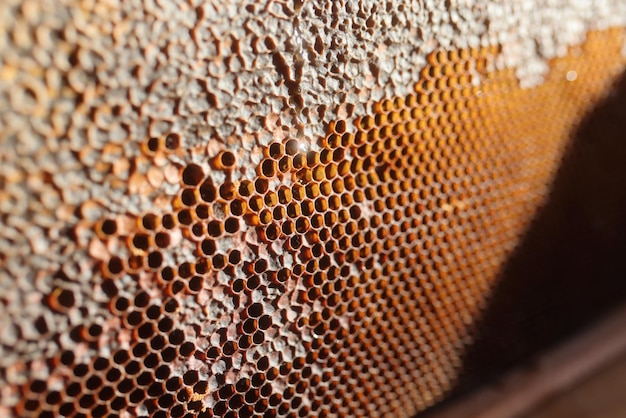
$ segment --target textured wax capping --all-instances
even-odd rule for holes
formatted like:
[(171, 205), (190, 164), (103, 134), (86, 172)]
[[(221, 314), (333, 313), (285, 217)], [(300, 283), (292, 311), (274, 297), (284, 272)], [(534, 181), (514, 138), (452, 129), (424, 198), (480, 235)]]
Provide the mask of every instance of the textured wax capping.
[[(494, 336), (485, 332), (505, 263), (518, 252), (536, 216), (553, 199), (553, 187), (580, 121), (613, 92), (610, 87), (624, 68), (623, 2), (564, 2), (562, 7), (524, 0), (507, 7), (482, 1), (471, 7), (412, 2), (298, 2), (152, 3), (10, 1), (0, 6), (3, 21), (9, 22), (0, 41), (0, 354), (0, 415), (22, 417), (396, 416), (409, 418), (449, 398), (459, 387), (482, 385), (487, 375), (540, 350), (578, 321), (533, 302), (547, 287), (527, 296), (528, 309), (551, 319), (535, 338), (525, 319), (503, 315), (499, 347), (475, 351)], [(619, 201), (598, 192), (577, 210), (599, 230), (620, 230)], [(592, 267), (603, 260), (594, 252), (579, 262)], [(601, 293), (591, 305), (610, 305), (615, 300)], [(584, 238), (560, 240), (557, 246), (584, 245)], [(534, 273), (532, 263), (521, 263), (520, 275)], [(616, 299), (622, 288), (608, 288)], [(567, 295), (575, 306), (580, 294)]]

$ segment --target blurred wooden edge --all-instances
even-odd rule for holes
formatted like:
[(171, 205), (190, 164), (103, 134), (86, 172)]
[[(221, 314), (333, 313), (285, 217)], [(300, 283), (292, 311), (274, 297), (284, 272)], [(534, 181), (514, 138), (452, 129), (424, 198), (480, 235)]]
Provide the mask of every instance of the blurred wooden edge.
[(479, 389), (427, 415), (423, 418), (513, 418), (529, 412), (547, 399), (571, 387), (613, 361), (626, 351), (626, 305), (617, 309), (588, 329), (541, 355), (531, 364), (514, 370), (493, 384)]

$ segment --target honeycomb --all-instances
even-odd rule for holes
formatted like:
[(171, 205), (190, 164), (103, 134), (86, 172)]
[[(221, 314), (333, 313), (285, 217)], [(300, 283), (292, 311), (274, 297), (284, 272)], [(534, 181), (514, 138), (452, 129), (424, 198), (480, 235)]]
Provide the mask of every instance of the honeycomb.
[[(300, 87), (304, 56), (293, 48), (293, 64), (274, 53), (274, 64), (285, 80), (284, 113), (267, 112), (251, 130), (272, 131), (271, 139), (259, 141), (248, 132), (203, 131), (203, 124), (185, 130), (183, 98), (153, 102), (150, 89), (126, 94), (113, 75), (100, 76), (88, 49), (58, 50), (69, 59), (33, 54), (33, 62), (19, 70), (9, 64), (2, 66), (2, 105), (28, 118), (6, 119), (5, 143), (16, 144), (13, 159), (0, 156), (0, 249), (0, 303), (4, 318), (0, 323), (0, 415), (20, 417), (278, 417), (416, 416), (463, 389), (485, 383), (486, 376), (523, 359), (555, 341), (560, 328), (574, 330), (579, 322), (534, 305), (532, 292), (527, 305), (554, 322), (541, 335), (524, 337), (528, 324), (505, 315), (502, 326), (514, 328), (498, 337), (485, 332), (507, 261), (515, 256), (542, 208), (548, 206), (580, 121), (607, 98), (625, 63), (623, 29), (588, 30), (585, 41), (546, 63), (550, 69), (542, 82), (530, 87), (520, 84), (519, 69), (501, 64), (506, 45), (495, 42), (475, 47), (433, 49), (405, 94), (353, 102), (349, 95), (331, 111), (332, 120), (310, 127), (315, 112), (322, 119), (326, 109), (310, 110), (310, 101)], [(29, 50), (28, 42), (76, 39), (76, 32), (42, 27), (41, 31), (13, 31), (10, 38), (17, 50)], [(614, 208), (622, 206), (596, 193), (598, 207), (611, 219), (610, 227), (619, 230), (625, 224)], [(89, 80), (105, 77), (114, 100), (99, 106), (91, 105), (103, 92)], [(243, 65), (230, 58), (227, 67), (214, 69), (224, 82)], [(509, 352), (479, 351), (482, 343), (495, 337)], [(206, 85), (206, 107), (219, 109), (221, 98)], [(128, 140), (137, 137), (143, 118), (154, 124), (140, 141)], [(104, 24), (85, 32), (94, 38), (112, 29)], [(258, 41), (258, 49), (277, 50), (270, 37)], [(32, 3), (24, 2), (17, 16), (33, 15)], [(182, 43), (164, 52), (175, 58), (186, 46)], [(177, 84), (177, 73), (164, 73), (162, 82)], [(72, 17), (78, 22), (90, 18), (86, 8)], [(131, 75), (141, 81), (144, 71), (138, 62)], [(593, 302), (600, 306), (615, 303), (609, 297)], [(215, 125), (208, 110), (203, 116), (208, 127)], [(85, 75), (73, 69), (79, 65), (94, 71)], [(244, 48), (231, 38), (226, 49)], [(130, 106), (137, 117), (123, 118)], [(76, 186), (86, 177), (91, 188)], [(521, 274), (534, 272), (522, 264)], [(17, 79), (25, 85), (9, 88)], [(589, 256), (589, 266), (601, 261)], [(194, 39), (203, 37), (195, 26)]]

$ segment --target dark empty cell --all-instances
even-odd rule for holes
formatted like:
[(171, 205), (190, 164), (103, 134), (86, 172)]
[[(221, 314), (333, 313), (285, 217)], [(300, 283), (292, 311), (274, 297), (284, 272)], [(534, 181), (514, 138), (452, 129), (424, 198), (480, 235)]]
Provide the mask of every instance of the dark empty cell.
[(103, 383), (102, 379), (98, 376), (91, 376), (91, 377), (87, 379), (86, 384), (87, 389), (94, 390), (99, 388)]
[(154, 320), (160, 317), (162, 312), (161, 311), (161, 307), (157, 305), (151, 305), (146, 311), (146, 317), (152, 320)]
[(45, 391), (47, 387), (47, 385), (45, 381), (39, 380), (38, 379), (33, 381), (30, 385), (30, 390), (35, 393), (41, 393)]
[[(195, 401), (192, 401), (187, 403), (187, 408), (188, 410), (197, 412), (203, 409), (204, 407), (203, 402), (199, 400)], [(195, 418), (195, 415), (187, 414), (186, 417), (188, 416), (191, 418)]]
[(150, 246), (150, 236), (146, 234), (138, 233), (133, 238), (132, 242), (134, 247), (141, 250), (148, 250)]
[(282, 156), (284, 151), (283, 149), (283, 145), (277, 142), (274, 142), (270, 144), (268, 148), (269, 152), (269, 156), (273, 159), (278, 159)]
[(198, 259), (196, 264), (195, 265), (195, 270), (197, 274), (202, 275), (208, 273), (210, 269), (210, 266), (207, 259)]
[(246, 288), (250, 290), (254, 290), (258, 288), (259, 287), (261, 283), (260, 278), (258, 275), (254, 275), (249, 278), (246, 283)]
[(168, 332), (172, 329), (173, 325), (173, 320), (168, 317), (164, 317), (159, 321), (158, 325), (158, 329), (163, 332)]
[(295, 410), (296, 410), (301, 406), (302, 402), (302, 398), (298, 396), (297, 396), (293, 398), (290, 405), (290, 409)]
[(269, 397), (269, 402), (271, 406), (275, 406), (279, 404), (282, 399), (281, 395), (276, 393), (272, 395), (272, 387), (271, 383), (267, 383), (260, 388), (260, 392), (261, 396), (266, 398)]
[(146, 292), (142, 291), (135, 296), (134, 301), (134, 305), (140, 308), (146, 307), (149, 303), (150, 299), (149, 295)]
[(60, 359), (61, 363), (67, 366), (68, 366), (74, 363), (75, 358), (75, 354), (71, 351), (65, 351), (61, 354)]
[(171, 378), (167, 380), (166, 385), (166, 389), (171, 392), (177, 391), (182, 385), (182, 378), (181, 378), (177, 376)]
[(156, 234), (154, 239), (157, 246), (158, 247), (164, 249), (162, 248), (167, 248), (170, 244), (170, 237), (169, 233), (165, 232), (160, 232)]
[(224, 228), (228, 233), (232, 234), (236, 233), (239, 229), (239, 222), (238, 218), (230, 217), (225, 220), (224, 224)]
[(159, 350), (164, 347), (166, 343), (165, 338), (161, 335), (156, 334), (152, 339), (151, 338), (150, 345), (153, 350)]
[(148, 259), (148, 266), (154, 269), (156, 269), (160, 267), (163, 261), (163, 255), (159, 252), (153, 252), (149, 254)]
[(242, 258), (241, 256), (241, 252), (238, 250), (234, 249), (230, 251), (229, 256), (229, 263), (233, 265), (236, 265), (240, 263)]
[(230, 211), (232, 215), (237, 216), (241, 216), (245, 213), (246, 205), (245, 201), (240, 198), (238, 198), (233, 200), (230, 204)]
[(244, 394), (244, 398), (246, 402), (247, 403), (253, 405), (260, 400), (260, 391), (256, 389), (247, 388)]
[(223, 151), (218, 155), (219, 163), (222, 168), (228, 169), (233, 167), (237, 161), (237, 159), (233, 153), (229, 151)]
[(115, 395), (115, 390), (109, 386), (103, 386), (98, 393), (98, 398), (103, 401), (107, 401), (112, 399)]
[(267, 330), (272, 324), (272, 318), (268, 315), (264, 315), (260, 317), (258, 323), (259, 328), (263, 330)]
[(61, 393), (58, 391), (54, 390), (54, 391), (49, 392), (46, 397), (45, 400), (48, 405), (55, 405), (59, 404), (62, 400), (63, 399)]
[(170, 411), (170, 416), (173, 418), (179, 418), (184, 416), (185, 409), (184, 408), (182, 405), (176, 405), (172, 407)]
[(253, 342), (256, 344), (261, 344), (264, 342), (265, 338), (265, 334), (261, 331), (257, 331), (253, 336)]
[(176, 274), (174, 270), (170, 267), (165, 267), (161, 270), (160, 274), (162, 279), (167, 282), (172, 280), (175, 278)]
[(202, 169), (199, 165), (195, 164), (190, 164), (182, 171), (182, 180), (185, 185), (192, 186), (198, 185), (204, 178), (204, 173)]
[(237, 409), (244, 405), (244, 399), (243, 395), (239, 394), (235, 394), (230, 398), (229, 403), (229, 407), (233, 409)]
[(127, 402), (125, 397), (117, 396), (110, 404), (110, 405), (113, 410), (120, 411), (126, 408), (127, 406)]
[(154, 397), (161, 396), (165, 392), (165, 388), (164, 388), (162, 383), (161, 383), (155, 382), (157, 383), (154, 383), (149, 387), (147, 392), (149, 396)]
[(261, 164), (261, 171), (264, 176), (269, 178), (274, 176), (276, 174), (277, 168), (277, 162), (271, 159), (265, 159)]
[(266, 356), (262, 356), (257, 362), (257, 368), (262, 371), (264, 371), (268, 369), (270, 364), (269, 362), (269, 358)]
[(228, 341), (223, 345), (222, 350), (223, 354), (227, 356), (232, 356), (230, 355), (234, 354), (237, 349), (238, 348), (236, 343), (232, 341)]
[(245, 321), (244, 322), (242, 328), (244, 332), (250, 334), (254, 333), (257, 329), (257, 320), (250, 318)]
[(217, 347), (210, 347), (207, 351), (207, 357), (211, 359), (215, 359), (219, 357), (221, 354), (221, 350)]
[(135, 326), (143, 322), (143, 316), (141, 312), (137, 311), (132, 311), (127, 314), (126, 319), (126, 320), (130, 325)]
[(191, 277), (193, 273), (193, 268), (194, 268), (192, 264), (187, 262), (183, 262), (185, 263), (180, 264), (178, 268), (178, 273), (181, 278), (186, 278), (184, 279)]
[(184, 341), (185, 335), (183, 331), (179, 329), (174, 329), (169, 335), (169, 341), (171, 344), (178, 345), (182, 344)]
[(278, 408), (278, 413), (281, 415), (285, 415), (289, 412), (290, 408), (289, 404), (287, 403), (282, 403)]
[(168, 408), (175, 404), (175, 400), (174, 396), (168, 393), (161, 396), (158, 401), (158, 405), (163, 408)]
[(264, 385), (266, 381), (266, 376), (264, 373), (258, 372), (253, 375), (251, 381), (252, 386), (258, 388)]
[(145, 399), (146, 394), (145, 394), (144, 390), (140, 389), (135, 389), (129, 396), (129, 398), (130, 402), (136, 404), (140, 403), (143, 399)]
[(217, 196), (217, 190), (211, 181), (207, 180), (201, 185), (199, 190), (201, 199), (205, 201), (206, 202), (212, 202), (216, 200)]
[(60, 289), (56, 288), (52, 293), (50, 297), (50, 301), (51, 307), (55, 310), (59, 311), (63, 311), (74, 306), (76, 302), (74, 294), (71, 290), (65, 289)]
[(92, 338), (96, 338), (101, 335), (103, 330), (102, 326), (101, 326), (97, 324), (91, 324), (87, 330), (88, 335)]
[(301, 357), (296, 357), (293, 361), (293, 365), (294, 369), (299, 370), (303, 368), (306, 363), (305, 359)]
[(190, 342), (184, 342), (179, 348), (179, 354), (183, 357), (189, 357), (194, 354), (195, 350), (195, 346), (194, 343)]
[(212, 221), (208, 223), (207, 230), (208, 234), (213, 237), (220, 237), (224, 231), (224, 227), (221, 221)]
[(226, 384), (220, 389), (218, 393), (221, 400), (229, 399), (235, 392), (235, 387), (231, 384)]
[(280, 235), (280, 228), (275, 224), (271, 224), (266, 227), (265, 232), (265, 236), (267, 239), (272, 241), (277, 239)]
[(198, 381), (199, 377), (198, 371), (194, 370), (190, 370), (186, 372), (185, 372), (183, 376), (183, 380), (186, 385), (192, 385), (196, 383)]
[(202, 252), (206, 255), (212, 255), (215, 253), (216, 249), (216, 245), (214, 240), (210, 239), (206, 239), (202, 241), (201, 249), (202, 247)]
[(102, 232), (107, 235), (112, 235), (116, 234), (117, 230), (117, 224), (115, 220), (108, 219), (103, 221), (100, 227)]
[(212, 258), (212, 263), (215, 269), (222, 269), (226, 266), (227, 262), (227, 257), (223, 254), (215, 254)]
[(79, 364), (75, 366), (73, 370), (73, 374), (77, 377), (82, 377), (86, 375), (89, 371), (89, 369), (87, 365), (85, 364)]
[(96, 405), (90, 412), (92, 416), (97, 418), (106, 416), (108, 414), (108, 410), (107, 406), (103, 405)]
[(166, 312), (171, 313), (175, 312), (178, 310), (179, 306), (178, 302), (175, 299), (171, 298), (165, 303), (164, 307)]
[(126, 364), (125, 369), (126, 373), (130, 375), (132, 375), (136, 374), (141, 370), (141, 366), (139, 362), (135, 360), (131, 360)]
[(159, 218), (154, 214), (145, 214), (142, 218), (142, 223), (143, 227), (147, 230), (152, 231), (156, 230), (159, 226)]
[(188, 282), (188, 287), (191, 292), (195, 293), (199, 292), (202, 288), (203, 284), (204, 281), (202, 277), (198, 276), (193, 276)]
[(263, 259), (259, 259), (255, 262), (254, 267), (254, 269), (255, 273), (259, 274), (264, 272), (266, 271), (268, 267), (268, 263), (267, 260)]
[(260, 317), (263, 313), (263, 307), (261, 303), (254, 303), (248, 307), (247, 310), (248, 316), (255, 318), (256, 318)]
[(268, 180), (260, 177), (254, 182), (256, 192), (260, 194), (265, 194), (269, 188), (269, 184)]
[(199, 381), (194, 385), (193, 389), (194, 393), (199, 394), (205, 394), (207, 393), (209, 389), (209, 385), (207, 381)]
[(156, 369), (154, 373), (156, 378), (159, 379), (163, 380), (168, 378), (170, 374), (170, 367), (166, 365), (161, 365)]
[[(268, 412), (267, 410), (269, 406), (269, 401), (265, 399), (261, 399), (254, 404), (254, 408), (255, 412), (261, 413), (267, 411), (267, 412), (262, 416), (266, 417), (275, 416), (275, 413), (276, 414), (274, 410), (269, 410)], [(267, 414), (269, 413), (270, 415)]]
[(120, 379), (122, 374), (121, 373), (119, 369), (115, 368), (112, 368), (107, 372), (106, 377), (107, 381), (111, 382), (115, 382), (119, 380)]
[(148, 347), (146, 343), (140, 342), (133, 347), (133, 356), (136, 357), (141, 357), (145, 356), (148, 351)]
[(83, 394), (79, 400), (79, 405), (83, 408), (87, 409), (92, 407), (96, 402), (96, 401), (93, 395), (89, 394), (85, 394), (84, 396)]
[(74, 382), (68, 385), (65, 389), (65, 391), (66, 395), (70, 397), (74, 397), (81, 393), (83, 389), (80, 383)]
[(143, 371), (136, 379), (137, 385), (140, 387), (144, 387), (149, 385), (150, 384), (154, 381), (154, 377), (150, 371)]
[(140, 326), (138, 330), (137, 329), (137, 334), (140, 338), (145, 339), (151, 338), (154, 334), (154, 328), (152, 323), (148, 322)]
[(289, 243), (290, 247), (295, 250), (299, 249), (302, 245), (302, 237), (297, 235), (295, 235), (290, 238)]
[(173, 229), (176, 225), (176, 220), (172, 214), (167, 214), (162, 216), (162, 224), (165, 229)]
[(59, 409), (59, 414), (62, 416), (69, 416), (73, 414), (75, 410), (74, 405), (71, 403), (66, 403), (62, 405), (61, 405)]
[(219, 416), (224, 415), (228, 409), (227, 403), (224, 401), (219, 401), (221, 402), (217, 402), (213, 408), (214, 415), (215, 414)]
[(279, 221), (285, 218), (286, 211), (284, 207), (282, 206), (276, 206), (272, 211), (272, 217), (274, 221)]
[(158, 151), (159, 147), (159, 139), (155, 137), (150, 137), (147, 142), (147, 146), (150, 151), (154, 152)]
[(122, 260), (118, 257), (116, 256), (112, 256), (107, 265), (108, 271), (112, 274), (116, 275), (122, 272), (123, 270), (123, 264)]
[(233, 292), (237, 293), (241, 292), (244, 288), (245, 287), (245, 283), (243, 279), (236, 279), (233, 283), (231, 287), (233, 291)]
[(180, 223), (181, 224), (187, 226), (192, 224), (194, 220), (194, 218), (190, 210), (189, 209), (185, 209), (180, 211), (179, 211), (177, 216)]
[(196, 215), (201, 219), (206, 219), (209, 217), (210, 213), (209, 206), (205, 204), (199, 204), (195, 209)]
[(241, 335), (238, 341), (238, 345), (240, 348), (244, 350), (247, 349), (252, 346), (252, 338), (248, 335)]

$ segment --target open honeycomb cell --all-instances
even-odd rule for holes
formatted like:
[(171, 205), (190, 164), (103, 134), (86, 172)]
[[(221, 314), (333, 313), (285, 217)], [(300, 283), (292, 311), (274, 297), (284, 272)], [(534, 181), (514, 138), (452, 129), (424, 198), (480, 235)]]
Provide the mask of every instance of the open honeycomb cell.
[[(564, 291), (563, 301), (546, 306), (542, 296), (569, 284), (543, 282), (535, 264), (516, 260), (543, 208), (563, 193), (557, 186), (573, 149), (572, 139), (582, 120), (619, 90), (611, 87), (625, 66), (623, 26), (585, 31), (579, 42), (527, 67), (508, 64), (515, 49), (496, 33), (483, 33), (476, 42), (444, 43), (414, 53), (414, 62), (398, 51), (397, 64), (384, 61), (402, 39), (379, 43), (377, 65), (369, 54), (358, 72), (341, 55), (360, 35), (369, 46), (378, 28), (425, 26), (439, 20), (435, 9), (424, 22), (419, 10), (372, 5), (367, 13), (350, 2), (250, 2), (232, 10), (213, 8), (213, 4), (117, 5), (112, 2), (68, 2), (54, 12), (32, 1), (8, 2), (0, 11), (16, 21), (3, 30), (0, 106), (3, 112), (0, 146), (0, 268), (0, 415), (20, 417), (309, 417), (413, 417), (540, 351), (577, 327), (580, 317), (560, 309), (588, 300), (589, 317), (626, 296), (623, 286)], [(624, 231), (623, 198), (588, 180), (602, 164), (599, 159), (564, 188), (581, 191), (586, 205), (575, 200), (551, 217), (562, 219), (572, 210), (606, 237), (593, 245), (620, 243), (609, 231)], [(548, 227), (539, 238), (559, 248), (585, 247), (585, 235), (559, 235)], [(513, 309), (494, 319), (493, 309), (508, 305), (520, 294), (539, 326)], [(534, 284), (525, 294), (505, 280), (509, 270)], [(599, 250), (578, 258), (586, 270), (605, 263)], [(244, 32), (209, 25), (217, 15)], [(623, 144), (608, 159), (612, 163), (624, 155)], [(274, 23), (265, 28), (257, 13)], [(318, 65), (319, 77), (311, 76), (311, 66)]]

